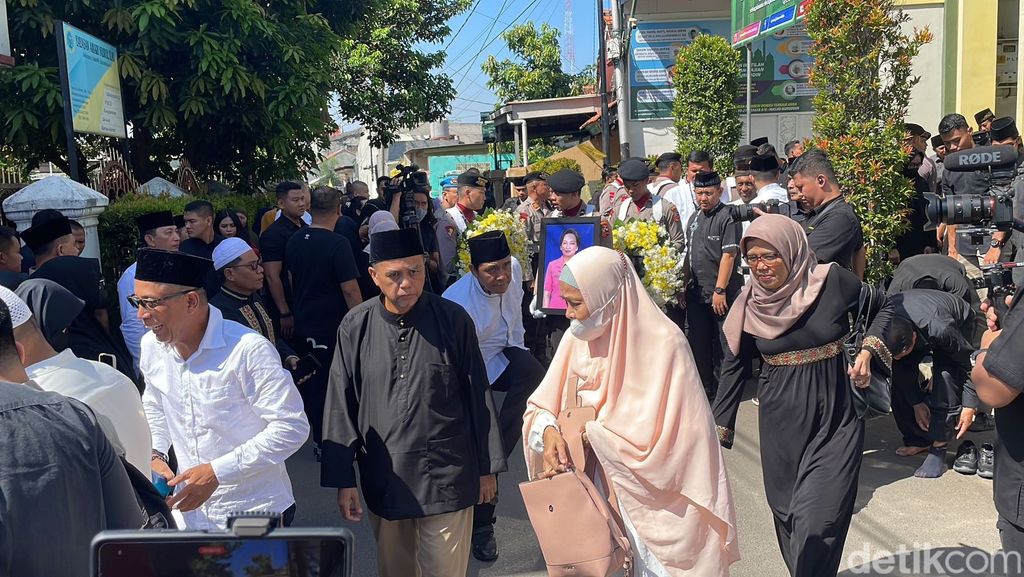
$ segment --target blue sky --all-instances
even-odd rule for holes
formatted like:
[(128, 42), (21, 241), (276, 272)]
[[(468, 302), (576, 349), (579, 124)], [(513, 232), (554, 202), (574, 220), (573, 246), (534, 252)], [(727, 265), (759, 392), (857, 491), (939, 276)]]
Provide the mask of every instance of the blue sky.
[[(478, 121), (480, 112), (492, 110), (496, 97), (486, 86), (486, 77), (479, 67), (491, 53), (500, 60), (510, 55), (503, 40), (497, 36), (508, 26), (532, 21), (537, 27), (545, 22), (562, 31), (563, 68), (570, 69), (564, 59), (566, 44), (564, 26), (565, 0), (474, 0), (475, 6), (450, 22), (453, 36), (467, 19), (471, 19), (461, 32), (445, 41), (451, 43), (447, 50), (448, 56), (443, 72), (450, 75), (457, 88), (457, 95), (450, 118), (459, 121)], [(596, 51), (596, 4), (594, 0), (572, 0), (576, 71), (595, 61)]]

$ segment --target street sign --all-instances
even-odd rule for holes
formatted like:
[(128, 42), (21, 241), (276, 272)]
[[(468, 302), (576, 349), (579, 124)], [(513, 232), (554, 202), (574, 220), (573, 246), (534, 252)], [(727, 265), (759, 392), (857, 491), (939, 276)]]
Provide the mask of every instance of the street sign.
[(124, 118), (116, 49), (111, 45), (62, 21), (59, 51), (62, 79), (66, 90), (65, 103), (70, 106), (70, 114), (74, 131), (126, 139), (126, 129)]
[(732, 45), (736, 47), (783, 30), (792, 26), (805, 17), (812, 0), (732, 0)]
[(492, 143), (496, 142), (496, 131), (494, 123), (491, 117), (491, 112), (481, 112), (480, 117), (483, 141), (486, 143)]
[(12, 51), (9, 34), (9, 27), (6, 6), (6, 0), (0, 0), (0, 67), (13, 66), (15, 61), (12, 55)]

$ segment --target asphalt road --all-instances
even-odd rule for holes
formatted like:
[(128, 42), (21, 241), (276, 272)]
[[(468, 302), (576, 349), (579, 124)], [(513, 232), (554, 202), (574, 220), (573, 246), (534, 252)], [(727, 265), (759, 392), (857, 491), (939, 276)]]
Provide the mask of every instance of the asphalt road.
[[(869, 422), (855, 516), (846, 545), (840, 575), (896, 575), (925, 576), (946, 575), (937, 568), (947, 565), (953, 575), (986, 575), (998, 573), (956, 572), (964, 566), (965, 555), (995, 552), (999, 547), (991, 481), (947, 471), (939, 480), (914, 479), (913, 475), (923, 456), (904, 458), (894, 455), (901, 439), (890, 417)], [(784, 577), (788, 574), (778, 550), (771, 515), (764, 498), (757, 433), (757, 407), (745, 400), (739, 414), (735, 448), (725, 454), (734, 497), (742, 559), (730, 568), (733, 577)], [(500, 477), (497, 534), (501, 557), (491, 565), (471, 561), (470, 576), (546, 576), (541, 555), (516, 485), (525, 478), (525, 464), (519, 447), (510, 462), (510, 472)], [(295, 526), (348, 526), (356, 537), (355, 576), (364, 577), (376, 575), (376, 548), (368, 521), (355, 524), (343, 523), (335, 504), (335, 491), (319, 487), (319, 470), (309, 446), (287, 462), (298, 505)], [(970, 435), (976, 444), (991, 442), (994, 435), (990, 432)], [(872, 558), (894, 556), (892, 562), (869, 563)], [(984, 559), (977, 557), (971, 567), (980, 567)]]

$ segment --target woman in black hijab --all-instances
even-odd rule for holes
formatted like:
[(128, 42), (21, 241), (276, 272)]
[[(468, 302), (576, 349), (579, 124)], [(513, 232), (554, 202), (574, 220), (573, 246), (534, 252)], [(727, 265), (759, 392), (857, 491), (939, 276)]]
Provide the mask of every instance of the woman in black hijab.
[(69, 291), (55, 282), (45, 279), (28, 279), (20, 284), (14, 292), (25, 301), (39, 325), (40, 330), (50, 345), (58, 352), (68, 349), (69, 341), (68, 327), (84, 308), (84, 302)]

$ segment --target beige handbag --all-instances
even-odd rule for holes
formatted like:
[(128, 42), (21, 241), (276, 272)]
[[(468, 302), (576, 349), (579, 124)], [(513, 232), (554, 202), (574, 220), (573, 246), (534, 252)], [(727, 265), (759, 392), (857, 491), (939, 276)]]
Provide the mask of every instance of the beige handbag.
[[(540, 479), (521, 483), (520, 488), (529, 517), (538, 539), (550, 577), (607, 577), (624, 567), (626, 576), (630, 574), (630, 546), (608, 501), (601, 494), (585, 472), (586, 464), (581, 435), (583, 425), (589, 420), (594, 420), (596, 413), (592, 407), (580, 407), (576, 387), (566, 386), (565, 408), (558, 418), (560, 428), (566, 440), (573, 463), (569, 470), (548, 479)], [(610, 483), (604, 482), (610, 493)], [(573, 400), (570, 406), (570, 394)]]

